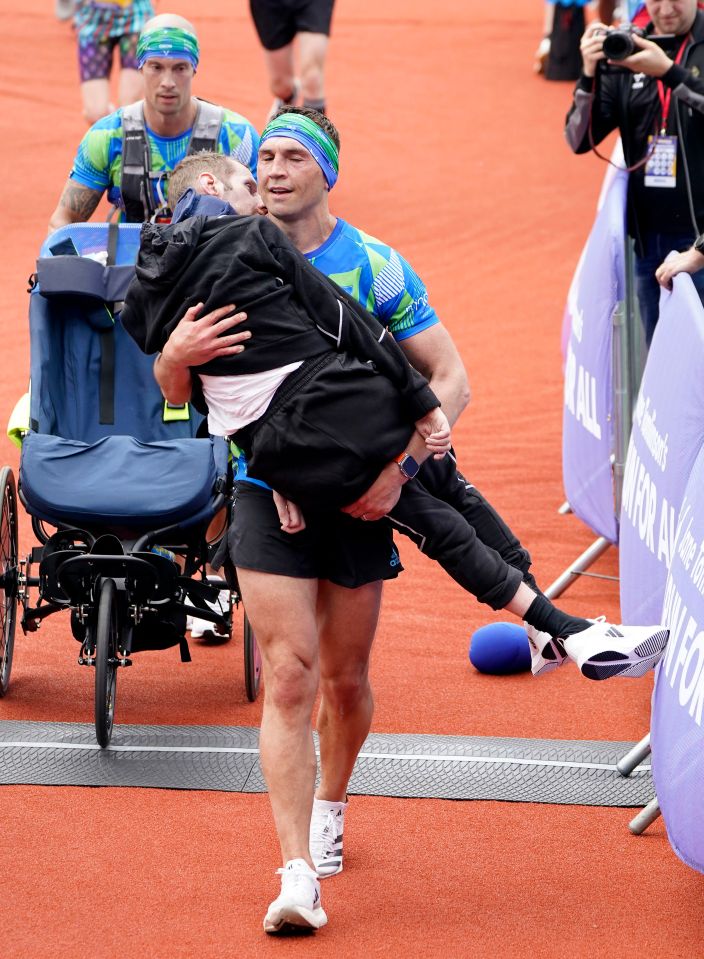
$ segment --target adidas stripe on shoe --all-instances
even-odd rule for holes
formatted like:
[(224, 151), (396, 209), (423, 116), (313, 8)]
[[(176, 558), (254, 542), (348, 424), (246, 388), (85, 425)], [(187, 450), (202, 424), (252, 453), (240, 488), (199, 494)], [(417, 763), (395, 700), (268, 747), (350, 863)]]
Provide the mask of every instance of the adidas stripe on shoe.
[(314, 798), (311, 820), (310, 833), (310, 852), (319, 878), (325, 878), (343, 871), (343, 835), (345, 810), (348, 804), (344, 802), (331, 802)]
[(588, 679), (603, 680), (616, 676), (631, 677), (640, 677), (654, 667), (662, 656), (669, 637), (669, 630), (662, 626), (617, 626), (604, 622), (596, 622), (590, 627), (563, 640), (564, 646), (570, 658), (574, 659), (583, 675)]
[(283, 868), (276, 871), (281, 875), (281, 893), (270, 905), (263, 922), (264, 930), (270, 934), (288, 934), (319, 929), (327, 923), (327, 917), (321, 905), (320, 887), (317, 875), (303, 859), (296, 859), (288, 861)]

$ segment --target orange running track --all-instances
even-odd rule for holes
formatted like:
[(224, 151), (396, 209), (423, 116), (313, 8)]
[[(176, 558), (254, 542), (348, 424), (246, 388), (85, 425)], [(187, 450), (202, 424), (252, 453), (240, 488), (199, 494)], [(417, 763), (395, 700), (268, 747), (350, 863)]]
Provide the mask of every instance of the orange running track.
[[(640, 839), (628, 833), (629, 810), (502, 803), (355, 798), (348, 819), (345, 873), (323, 885), (330, 924), (313, 939), (272, 942), (261, 931), (261, 918), (276, 889), (277, 848), (265, 796), (151, 790), (3, 787), (0, 849), (1, 959), (173, 959), (305, 955), (347, 957), (679, 957), (703, 955), (704, 882), (671, 852), (661, 819)], [(343, 136), (342, 177), (334, 196), (334, 211), (403, 251), (428, 284), (431, 300), (461, 349), (473, 387), (473, 403), (454, 433), (461, 467), (503, 513), (532, 551), (538, 581), (547, 586), (594, 538), (576, 519), (555, 513), (562, 499), (560, 324), (569, 279), (591, 224), (604, 167), (596, 158), (571, 156), (561, 137), (571, 86), (545, 82), (530, 71), (542, 23), (540, 1), (512, 0), (491, 4), (470, 0), (338, 0), (328, 69), (329, 109)], [(467, 641), (474, 628), (497, 617), (475, 603), (429, 561), (401, 542), (406, 574), (388, 587), (373, 662), (377, 731), (636, 741), (648, 730), (651, 679), (591, 684), (569, 667), (538, 682), (527, 675), (502, 679), (478, 675), (467, 662)], [(3, 1), (5, 48), (1, 86), (3, 255), (0, 259), (1, 415), (5, 418), (27, 383), (26, 282), (82, 132), (73, 35), (46, 0)], [(261, 707), (245, 701), (239, 640), (217, 648), (192, 642), (193, 664), (181, 665), (175, 650), (139, 656), (120, 684), (117, 720), (124, 723), (257, 725)], [(157, 6), (192, 18), (200, 33), (202, 56), (195, 92), (238, 109), (259, 127), (270, 104), (262, 59), (244, 0), (175, 1)], [(0, 704), (0, 719), (92, 722), (92, 674), (76, 666), (77, 649), (65, 618), (58, 617), (31, 636), (18, 631), (11, 693)], [(618, 616), (617, 585), (585, 578), (565, 596), (565, 605), (580, 614)], [(16, 450), (4, 439), (2, 460), (17, 468)], [(21, 553), (33, 545), (28, 523), (22, 519)], [(615, 550), (597, 568), (617, 574)]]

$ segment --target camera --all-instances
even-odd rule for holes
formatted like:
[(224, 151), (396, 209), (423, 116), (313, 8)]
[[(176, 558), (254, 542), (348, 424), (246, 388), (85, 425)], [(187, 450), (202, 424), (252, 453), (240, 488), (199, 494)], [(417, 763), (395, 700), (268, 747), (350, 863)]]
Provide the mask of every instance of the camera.
[(638, 52), (640, 48), (635, 44), (633, 37), (637, 36), (647, 39), (661, 47), (668, 56), (674, 55), (678, 39), (675, 35), (667, 34), (647, 36), (646, 31), (636, 26), (630, 25), (618, 28), (609, 28), (605, 33), (603, 44), (603, 51), (606, 59), (615, 62), (619, 62)]
[(603, 43), (603, 51), (606, 58), (612, 61), (620, 61), (625, 59), (635, 53), (639, 49), (633, 40), (633, 36), (637, 35), (641, 37), (645, 37), (645, 32), (637, 27), (630, 26), (623, 28), (612, 28), (607, 31)]

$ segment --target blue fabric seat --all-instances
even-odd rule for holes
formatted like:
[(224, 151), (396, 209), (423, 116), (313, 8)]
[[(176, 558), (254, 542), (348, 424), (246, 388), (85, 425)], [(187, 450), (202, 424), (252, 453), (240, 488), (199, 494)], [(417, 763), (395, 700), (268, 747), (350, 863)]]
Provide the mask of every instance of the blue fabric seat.
[(176, 408), (166, 406), (153, 374), (153, 357), (144, 355), (121, 325), (119, 310), (130, 280), (139, 243), (140, 225), (119, 225), (113, 265), (104, 265), (109, 239), (108, 224), (79, 224), (65, 227), (50, 236), (42, 247), (30, 301), (31, 377), (30, 398), (30, 431), (24, 438), (20, 462), (19, 493), (29, 513), (54, 524), (148, 530), (177, 524), (183, 528), (210, 520), (217, 492), (222, 489), (227, 474), (228, 448), (224, 439), (198, 438), (204, 417), (188, 406)]
[(217, 478), (225, 474), (227, 461), (227, 444), (219, 440), (184, 439), (147, 443), (125, 436), (109, 436), (90, 444), (43, 434), (30, 433), (25, 439), (20, 466), (20, 482), (23, 497), (29, 512), (51, 522), (70, 523), (86, 529), (94, 524), (135, 528), (157, 528), (179, 523), (186, 526), (208, 514)]

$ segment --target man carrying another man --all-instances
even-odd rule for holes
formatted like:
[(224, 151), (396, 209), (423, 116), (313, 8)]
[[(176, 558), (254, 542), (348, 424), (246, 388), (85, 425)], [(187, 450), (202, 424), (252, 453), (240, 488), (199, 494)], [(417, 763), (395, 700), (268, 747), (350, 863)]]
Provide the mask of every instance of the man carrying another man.
[(71, 173), (49, 223), (50, 233), (64, 225), (88, 220), (97, 207), (104, 192), (128, 222), (142, 222), (156, 217), (168, 219), (168, 174), (185, 155), (202, 149), (233, 155), (255, 172), (259, 134), (242, 115), (191, 96), (191, 85), (199, 60), (198, 40), (193, 26), (181, 16), (163, 13), (149, 21), (140, 35), (137, 51), (138, 65), (144, 81), (145, 99), (118, 110), (95, 123), (81, 140)]
[[(607, 61), (603, 46), (609, 29), (596, 21), (587, 28), (581, 42), (583, 72), (575, 87), (573, 104), (567, 116), (565, 132), (568, 143), (575, 153), (587, 153), (616, 128), (620, 132), (626, 164), (630, 170), (628, 189), (628, 230), (636, 244), (635, 270), (637, 292), (646, 341), (649, 346), (658, 317), (659, 291), (655, 270), (671, 250), (686, 250), (704, 228), (704, 182), (700, 173), (704, 163), (704, 14), (697, 9), (697, 0), (645, 0), (651, 22), (645, 39), (633, 34), (634, 50), (633, 54), (617, 62)], [(704, 294), (704, 277), (694, 282)], [(667, 37), (659, 44), (652, 39), (661, 35)]]
[[(321, 877), (342, 869), (342, 828), (347, 786), (357, 754), (369, 730), (373, 703), (368, 678), (368, 660), (376, 624), (381, 578), (389, 578), (398, 567), (381, 535), (386, 523), (346, 523), (344, 514), (332, 514), (292, 537), (287, 534), (303, 527), (294, 504), (281, 505), (282, 533), (271, 493), (251, 479), (238, 482), (230, 551), (265, 662), (266, 696), (261, 739), (261, 755), (284, 860), (282, 892), (268, 910), (264, 928), (273, 933), (292, 921), (318, 928), (324, 921), (313, 863)], [(448, 418), (455, 421), (467, 399), (466, 376), (455, 347), (428, 304), (421, 281), (395, 251), (331, 215), (327, 194), (337, 178), (338, 133), (327, 119), (310, 111), (285, 110), (265, 130), (259, 156), (259, 182), (270, 217), (317, 268), (343, 284), (386, 325), (441, 399)], [(246, 333), (232, 333), (232, 309), (227, 306), (201, 318), (195, 305), (177, 325), (154, 368), (165, 395), (175, 403), (191, 397), (191, 369), (216, 356), (234, 355), (242, 349)], [(391, 460), (371, 489), (345, 511), (361, 519), (378, 519), (395, 507), (402, 485), (411, 494), (410, 472), (429, 487), (434, 485), (448, 502), (468, 496), (468, 488), (450, 460), (432, 461), (417, 471), (426, 454), (421, 437), (413, 437), (400, 463)], [(521, 562), (497, 586), (492, 605), (503, 606), (520, 596), (520, 615), (534, 607), (530, 619), (557, 615), (567, 619), (525, 584), (530, 559), (486, 503), (488, 539)], [(315, 768), (309, 719), (317, 685), (319, 663), (322, 697), (318, 723), (321, 757), (321, 780), (311, 814)], [(214, 177), (207, 171), (195, 172), (200, 191), (230, 200), (234, 171)], [(459, 513), (456, 521), (466, 527), (466, 562), (477, 549), (477, 533)], [(553, 666), (566, 656), (559, 644), (552, 644)], [(346, 566), (342, 569), (332, 543), (335, 535)], [(584, 621), (572, 624), (572, 633), (590, 627)], [(405, 518), (417, 518), (412, 504)], [(475, 503), (468, 511), (482, 513)], [(552, 635), (563, 635), (557, 625)]]

